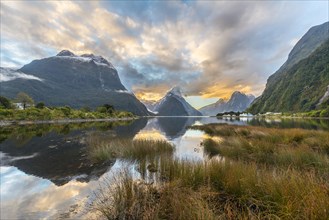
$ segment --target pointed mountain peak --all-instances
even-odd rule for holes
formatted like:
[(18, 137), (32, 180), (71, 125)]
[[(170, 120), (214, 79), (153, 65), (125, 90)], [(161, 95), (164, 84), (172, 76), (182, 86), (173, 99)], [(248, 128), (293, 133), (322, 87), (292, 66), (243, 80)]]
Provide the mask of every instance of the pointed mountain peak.
[(245, 95), (245, 94), (239, 91), (236, 91), (232, 93), (232, 96), (241, 95)]
[(216, 105), (217, 104), (225, 103), (225, 100), (221, 98), (218, 99), (220, 100), (216, 101)]
[(174, 86), (176, 87), (171, 88), (167, 93), (167, 94), (171, 94), (176, 95), (182, 97), (182, 93), (180, 87)]
[(68, 50), (63, 50), (56, 55), (57, 56), (75, 56), (75, 54)]

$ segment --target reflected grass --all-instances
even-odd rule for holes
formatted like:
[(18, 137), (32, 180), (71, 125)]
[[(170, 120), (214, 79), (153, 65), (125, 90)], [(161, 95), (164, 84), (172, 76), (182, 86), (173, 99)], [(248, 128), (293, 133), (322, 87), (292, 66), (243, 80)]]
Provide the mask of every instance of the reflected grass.
[(52, 132), (62, 135), (66, 135), (74, 131), (81, 130), (91, 129), (93, 128), (97, 130), (105, 131), (110, 130), (118, 126), (128, 126), (134, 121), (130, 120), (123, 120), (125, 121), (101, 122), (94, 122), (72, 123), (68, 123), (60, 124), (62, 123), (46, 124), (34, 124), (20, 125), (0, 126), (0, 143), (8, 139), (12, 140), (18, 145), (23, 145), (27, 142), (34, 137), (41, 137), (46, 135)]

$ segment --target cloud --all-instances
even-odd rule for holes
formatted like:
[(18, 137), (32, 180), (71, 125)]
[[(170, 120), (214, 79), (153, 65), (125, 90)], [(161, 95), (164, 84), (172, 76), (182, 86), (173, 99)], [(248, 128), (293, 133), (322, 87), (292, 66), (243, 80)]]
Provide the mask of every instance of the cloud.
[[(124, 85), (141, 98), (160, 98), (174, 84), (182, 87), (186, 94), (190, 96), (217, 97), (228, 98), (233, 91), (238, 90), (259, 95), (264, 88), (267, 79), (285, 60), (295, 41), (300, 38), (311, 26), (327, 21), (328, 15), (328, 2), (297, 2), (269, 1), (261, 2), (213, 1), (209, 2), (201, 1), (159, 1), (132, 2), (116, 1), (1, 1), (1, 66), (16, 66), (26, 64), (32, 60), (50, 56), (63, 49), (68, 49), (78, 54), (92, 53), (104, 56), (117, 68)], [(301, 15), (306, 19), (299, 19)]]
[(22, 79), (33, 80), (42, 81), (44, 80), (35, 76), (26, 74), (21, 72), (19, 72), (13, 69), (7, 69), (9, 68), (4, 69), (0, 68), (0, 82), (10, 81), (16, 79), (20, 78)]

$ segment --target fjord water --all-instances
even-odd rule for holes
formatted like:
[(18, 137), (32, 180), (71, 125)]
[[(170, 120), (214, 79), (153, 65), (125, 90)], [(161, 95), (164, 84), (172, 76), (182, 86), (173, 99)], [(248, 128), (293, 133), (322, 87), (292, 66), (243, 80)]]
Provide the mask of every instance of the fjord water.
[(193, 160), (202, 160), (207, 158), (200, 143), (207, 136), (201, 131), (188, 129), (188, 126), (198, 124), (221, 123), (240, 125), (248, 125), (283, 128), (296, 128), (325, 130), (329, 131), (329, 120), (283, 119), (260, 119), (252, 118), (230, 119), (219, 119), (212, 117), (159, 117), (155, 118), (142, 118), (132, 121), (81, 123), (59, 124), (48, 124), (0, 127), (1, 132), (0, 141), (1, 180), (0, 184), (1, 200), (1, 219), (44, 218), (79, 218), (88, 216), (92, 219), (94, 213), (90, 212), (89, 208), (95, 197), (95, 191), (111, 178), (129, 161), (111, 159), (105, 163), (93, 163), (88, 154), (88, 138), (95, 135), (109, 139), (121, 138), (130, 140), (135, 139), (164, 139), (174, 144), (176, 149), (174, 154), (176, 157)]

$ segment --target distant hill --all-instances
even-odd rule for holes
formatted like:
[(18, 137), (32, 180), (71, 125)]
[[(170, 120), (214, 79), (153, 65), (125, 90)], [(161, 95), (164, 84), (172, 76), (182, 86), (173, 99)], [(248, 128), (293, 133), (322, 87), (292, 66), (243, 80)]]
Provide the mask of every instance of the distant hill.
[(238, 91), (236, 91), (231, 95), (230, 99), (226, 102), (222, 99), (220, 99), (215, 103), (205, 106), (199, 109), (199, 110), (203, 115), (208, 116), (214, 116), (218, 114), (219, 113), (233, 111), (237, 112), (239, 111), (241, 112), (247, 109), (252, 102), (255, 98), (253, 95), (247, 95)]
[(188, 103), (186, 101), (182, 96), (180, 89), (181, 88), (175, 87), (168, 91), (166, 95), (155, 104), (153, 110), (157, 115), (164, 116), (201, 116), (202, 114), (194, 108)]
[(328, 92), (329, 80), (329, 71), (328, 67), (329, 63), (329, 55), (328, 51), (329, 43), (329, 21), (321, 25), (313, 27), (305, 34), (295, 46), (290, 53), (288, 59), (276, 73), (269, 77), (266, 87), (262, 95), (256, 99), (248, 110), (253, 113), (276, 112), (296, 112), (307, 111), (326, 106)]
[(50, 106), (59, 106), (68, 105), (72, 107), (79, 108), (84, 106), (95, 107), (105, 104), (109, 104), (114, 105), (115, 109), (129, 111), (139, 115), (148, 115), (149, 113), (144, 105), (131, 93), (122, 85), (117, 71), (112, 64), (102, 57), (91, 54), (86, 54), (78, 56), (69, 51), (65, 50), (59, 53), (55, 56), (33, 61), (17, 70), (1, 68), (1, 76), (5, 78), (0, 82), (1, 88), (0, 94), (10, 98), (14, 98), (18, 92), (24, 92), (28, 94), (37, 102), (43, 101)]

